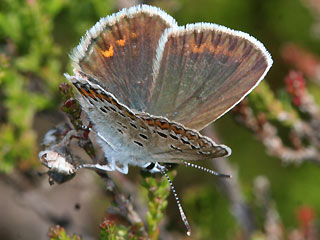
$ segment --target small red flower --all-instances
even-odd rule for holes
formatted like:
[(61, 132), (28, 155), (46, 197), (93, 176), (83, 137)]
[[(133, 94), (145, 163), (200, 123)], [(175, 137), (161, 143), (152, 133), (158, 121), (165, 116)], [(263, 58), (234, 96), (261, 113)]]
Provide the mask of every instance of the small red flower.
[(297, 106), (301, 105), (302, 101), (303, 100), (301, 100), (304, 94), (305, 94), (306, 84), (305, 80), (300, 72), (292, 71), (290, 71), (288, 75), (285, 77), (286, 89), (288, 93), (292, 96), (292, 100), (293, 104)]

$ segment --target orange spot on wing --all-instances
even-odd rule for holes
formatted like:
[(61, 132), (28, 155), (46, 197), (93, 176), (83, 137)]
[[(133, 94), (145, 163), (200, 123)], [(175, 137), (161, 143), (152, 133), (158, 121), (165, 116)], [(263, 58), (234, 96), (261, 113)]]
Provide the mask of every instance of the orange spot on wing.
[(216, 52), (215, 51), (215, 47), (214, 46), (210, 46), (209, 49), (210, 53)]
[(102, 49), (101, 52), (102, 53), (104, 57), (108, 58), (113, 56), (114, 54), (113, 46), (111, 44), (109, 48), (110, 49), (103, 51)]
[(131, 33), (131, 37), (133, 38), (137, 38), (137, 34), (135, 33)]
[(113, 99), (111, 97), (111, 104), (119, 108), (120, 108), (119, 104)]
[(116, 44), (123, 47), (125, 44), (126, 40), (124, 39), (118, 39), (120, 40), (116, 40)]
[(130, 112), (126, 110), (124, 110), (124, 112), (130, 119), (135, 120), (135, 118), (134, 114), (133, 114)]
[(105, 99), (105, 98), (103, 94), (100, 94), (90, 89), (89, 91), (90, 91), (92, 95), (93, 95), (101, 100)]
[(92, 98), (94, 98), (94, 95), (90, 94), (92, 93), (87, 92), (87, 90), (83, 88), (80, 88), (81, 91), (83, 95), (88, 96)]
[(211, 147), (209, 143), (207, 141), (203, 141), (203, 146), (201, 147), (206, 148), (210, 148)]
[(169, 128), (169, 124), (166, 122), (161, 122), (160, 120), (156, 120), (155, 122), (157, 126), (161, 128), (162, 129), (168, 129)]
[(96, 96), (101, 100), (105, 99), (104, 98), (104, 95), (102, 94), (97, 94)]
[(154, 126), (154, 121), (152, 120), (146, 120), (146, 121), (149, 126)]
[(197, 135), (195, 135), (189, 132), (186, 132), (185, 135), (188, 139), (193, 140), (197, 140), (198, 136), (197, 138)]
[(142, 119), (146, 124), (150, 126), (154, 126), (154, 122), (153, 119), (149, 118), (142, 118)]
[(90, 93), (94, 96), (97, 96), (97, 93), (91, 89), (89, 89)]
[(173, 124), (172, 129), (176, 134), (183, 134), (184, 133), (183, 129), (174, 125)]
[(202, 139), (198, 139), (198, 142), (201, 148), (202, 147), (204, 146), (204, 143)]
[(202, 53), (206, 48), (207, 47), (206, 44), (203, 44), (199, 46), (199, 47), (195, 45), (192, 49), (193, 53)]

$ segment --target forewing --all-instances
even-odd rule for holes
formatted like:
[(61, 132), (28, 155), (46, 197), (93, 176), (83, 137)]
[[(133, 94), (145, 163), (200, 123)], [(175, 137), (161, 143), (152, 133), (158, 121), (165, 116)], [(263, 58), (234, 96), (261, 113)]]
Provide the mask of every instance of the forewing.
[(159, 43), (157, 51), (157, 57), (154, 63), (154, 83), (146, 111), (157, 116), (163, 116), (180, 123), (190, 128), (200, 130), (229, 110), (245, 97), (263, 78), (272, 64), (272, 59), (261, 43), (247, 34), (213, 24), (200, 23), (166, 30)]
[(152, 78), (152, 62), (155, 56), (159, 39), (166, 28), (176, 26), (175, 20), (170, 16), (158, 8), (145, 5), (138, 6), (123, 10), (116, 14), (103, 18), (90, 29), (75, 49), (71, 56), (73, 63), (75, 73), (84, 77), (92, 76), (102, 86), (108, 91), (114, 94), (119, 101), (133, 109), (140, 110), (145, 109), (144, 105), (150, 93)]

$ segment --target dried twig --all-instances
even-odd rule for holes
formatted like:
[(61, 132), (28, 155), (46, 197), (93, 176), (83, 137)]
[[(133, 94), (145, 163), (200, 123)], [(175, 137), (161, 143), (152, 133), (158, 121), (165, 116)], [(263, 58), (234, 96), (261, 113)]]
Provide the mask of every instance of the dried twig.
[[(293, 104), (297, 109), (297, 111), (285, 109), (280, 101), (276, 100), (270, 90), (263, 83), (254, 94), (260, 97), (255, 96), (255, 100), (261, 98), (261, 103), (266, 109), (260, 106), (260, 109), (254, 109), (249, 106), (248, 101), (244, 101), (235, 108), (236, 120), (254, 132), (266, 147), (268, 153), (281, 159), (285, 163), (300, 163), (304, 161), (312, 161), (320, 164), (320, 133), (318, 129), (320, 125), (320, 118), (319, 109), (312, 97), (305, 88), (304, 80), (300, 74), (296, 72), (290, 72), (286, 79), (287, 87), (287, 92), (291, 95)], [(289, 135), (285, 137), (290, 140), (291, 145), (284, 144), (283, 137), (279, 136), (277, 126), (272, 122), (277, 122), (289, 129)], [(300, 113), (310, 116), (305, 120), (298, 117)]]
[(275, 207), (275, 204), (272, 199), (270, 195), (270, 184), (267, 178), (263, 176), (259, 176), (255, 179), (254, 184), (254, 192), (256, 199), (258, 207), (259, 206), (263, 209), (264, 227), (265, 234), (267, 240), (279, 240), (283, 239), (283, 232), (282, 225), (279, 214), (278, 213)]
[[(238, 222), (243, 227), (245, 239), (248, 239), (255, 230), (255, 226), (253, 217), (252, 212), (249, 206), (245, 201), (245, 198), (242, 192), (238, 179), (237, 173), (235, 169), (231, 166), (227, 159), (212, 161), (213, 168), (222, 173), (230, 174), (233, 177), (230, 179), (218, 178), (218, 182), (221, 189), (223, 191), (230, 202), (232, 211)], [(210, 138), (215, 139), (212, 129), (208, 127), (204, 129), (204, 134)]]

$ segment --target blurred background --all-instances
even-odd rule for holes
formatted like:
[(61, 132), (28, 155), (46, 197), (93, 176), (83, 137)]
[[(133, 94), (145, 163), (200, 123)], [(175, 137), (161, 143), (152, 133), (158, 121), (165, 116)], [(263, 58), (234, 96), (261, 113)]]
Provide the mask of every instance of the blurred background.
[[(145, 233), (139, 238), (132, 229), (132, 223), (125, 214), (119, 218), (116, 209), (105, 211), (112, 203), (115, 209), (117, 196), (121, 196), (131, 203), (135, 213), (139, 216), (149, 237), (153, 239), (188, 239), (173, 196), (169, 195), (167, 208), (164, 193), (160, 194), (164, 199), (158, 211), (165, 212), (152, 219), (150, 201), (156, 200), (150, 196), (150, 186), (157, 183), (150, 182), (150, 176), (141, 176), (139, 169), (131, 168), (129, 176), (114, 173), (110, 174), (120, 193), (107, 192), (100, 177), (93, 172), (82, 170), (71, 180), (63, 184), (50, 186), (46, 175), (41, 176), (37, 173), (46, 171), (37, 158), (42, 139), (48, 130), (67, 119), (60, 109), (65, 103), (58, 90), (64, 79), (63, 72), (73, 73), (68, 55), (78, 43), (82, 35), (101, 18), (122, 8), (144, 3), (160, 7), (174, 17), (180, 25), (197, 22), (212, 22), (248, 33), (262, 42), (272, 55), (274, 63), (262, 84), (231, 112), (216, 121), (205, 133), (217, 141), (232, 148), (232, 156), (227, 159), (219, 159), (204, 163), (203, 166), (233, 175), (233, 179), (219, 179), (195, 169), (180, 166), (173, 171), (175, 185), (192, 228), (192, 239), (252, 239), (257, 240), (268, 239), (313, 240), (320, 239), (320, 168), (320, 113), (319, 108), (320, 94), (320, 0), (160, 0), (156, 1), (96, 0), (0, 0), (0, 235), (0, 239), (70, 239), (61, 237), (64, 231), (61, 227), (49, 228), (58, 225), (64, 228), (69, 235), (76, 234), (84, 239), (147, 239)], [(160, 222), (152, 231), (151, 223), (158, 217)]]

